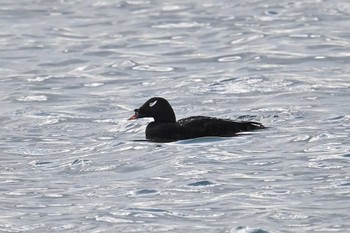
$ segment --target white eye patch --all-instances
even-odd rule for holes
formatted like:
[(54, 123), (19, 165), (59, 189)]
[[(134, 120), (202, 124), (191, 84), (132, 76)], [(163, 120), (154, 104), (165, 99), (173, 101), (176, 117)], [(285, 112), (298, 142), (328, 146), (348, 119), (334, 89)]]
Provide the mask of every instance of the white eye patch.
[(153, 101), (155, 102), (150, 102), (149, 105), (149, 107), (153, 107), (157, 102), (157, 100)]

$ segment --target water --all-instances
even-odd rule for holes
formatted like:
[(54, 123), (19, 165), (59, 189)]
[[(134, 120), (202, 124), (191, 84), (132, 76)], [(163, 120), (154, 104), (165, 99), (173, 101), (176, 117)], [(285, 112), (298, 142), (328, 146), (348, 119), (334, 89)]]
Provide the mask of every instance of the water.
[[(292, 2), (271, 0), (231, 1), (76, 1), (17, 1), (3, 0), (0, 9), (0, 75), (1, 126), (0, 141), (0, 232), (256, 232), (347, 232), (350, 228), (349, 220), (350, 168), (349, 43), (350, 5), (349, 1), (313, 0)], [(194, 115), (203, 115), (263, 122), (269, 129), (231, 138), (206, 138), (167, 143), (151, 143), (144, 140), (144, 130), (149, 120), (127, 121), (134, 109), (153, 96), (166, 97), (173, 106), (178, 118)]]

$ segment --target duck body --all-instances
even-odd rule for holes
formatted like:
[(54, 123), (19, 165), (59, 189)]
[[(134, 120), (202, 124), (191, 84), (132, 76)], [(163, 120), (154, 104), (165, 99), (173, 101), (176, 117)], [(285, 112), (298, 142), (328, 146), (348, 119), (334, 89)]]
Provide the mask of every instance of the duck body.
[(146, 128), (146, 139), (157, 141), (172, 141), (211, 136), (218, 137), (230, 137), (235, 136), (240, 132), (256, 130), (265, 128), (262, 124), (250, 121), (242, 122), (236, 122), (228, 119), (224, 119), (202, 116), (193, 116), (176, 121), (175, 114), (168, 101), (160, 97), (155, 97), (150, 99), (138, 109), (135, 109), (135, 114), (128, 120), (146, 117), (153, 117), (154, 121), (148, 124)]

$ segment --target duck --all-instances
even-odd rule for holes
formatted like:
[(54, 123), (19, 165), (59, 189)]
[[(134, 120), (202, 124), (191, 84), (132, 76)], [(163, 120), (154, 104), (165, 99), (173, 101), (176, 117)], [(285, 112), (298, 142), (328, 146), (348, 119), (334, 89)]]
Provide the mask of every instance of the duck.
[(134, 114), (127, 120), (133, 120), (141, 118), (152, 118), (155, 120), (147, 125), (145, 133), (147, 140), (154, 141), (174, 141), (205, 137), (231, 137), (236, 136), (239, 132), (251, 131), (265, 128), (265, 126), (260, 123), (252, 121), (245, 121), (237, 122), (230, 119), (226, 119), (204, 116), (193, 116), (181, 119), (177, 121), (176, 120), (175, 112), (167, 100), (161, 97), (153, 97), (148, 100), (140, 107), (134, 110)]

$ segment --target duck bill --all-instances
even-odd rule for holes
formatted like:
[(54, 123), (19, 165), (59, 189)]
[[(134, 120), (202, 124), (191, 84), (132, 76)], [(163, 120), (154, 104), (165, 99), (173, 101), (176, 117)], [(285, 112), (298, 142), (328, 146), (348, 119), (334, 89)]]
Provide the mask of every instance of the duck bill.
[(138, 114), (135, 114), (132, 116), (127, 120), (134, 120), (139, 118)]

